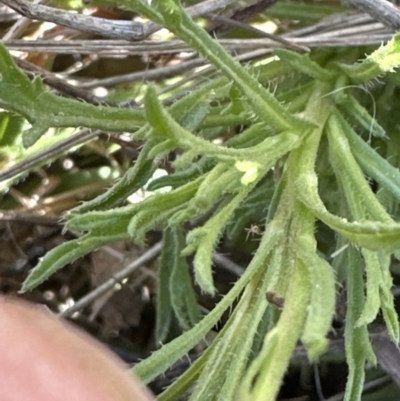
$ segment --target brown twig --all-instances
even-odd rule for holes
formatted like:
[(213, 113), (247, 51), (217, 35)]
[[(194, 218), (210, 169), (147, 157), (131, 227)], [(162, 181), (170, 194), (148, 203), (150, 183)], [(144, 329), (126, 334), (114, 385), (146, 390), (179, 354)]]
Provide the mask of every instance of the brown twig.
[(109, 279), (104, 283), (83, 297), (78, 301), (71, 307), (59, 314), (60, 316), (67, 317), (71, 316), (73, 313), (82, 309), (112, 288), (117, 282), (121, 281), (127, 277), (139, 268), (150, 261), (158, 256), (162, 249), (163, 244), (160, 242), (153, 246), (125, 268), (115, 274)]
[[(79, 14), (57, 9), (39, 4), (29, 2), (25, 0), (0, 0), (4, 4), (16, 11), (25, 17), (35, 19), (51, 22), (80, 31), (87, 32), (106, 37), (131, 41), (139, 41), (144, 39), (153, 33), (159, 30), (160, 26), (153, 22), (141, 23), (141, 22), (125, 20), (123, 21), (99, 18), (88, 15)], [(224, 8), (237, 1), (235, 0), (209, 0), (188, 8), (187, 12), (193, 17), (199, 16), (208, 13)], [(7, 39), (12, 38), (7, 35)]]
[(208, 32), (214, 35), (223, 32), (232, 27), (232, 23), (226, 21), (228, 20), (245, 23), (258, 14), (271, 6), (277, 2), (277, 0), (257, 0), (250, 4), (246, 4), (245, 6), (240, 6), (228, 12), (221, 16), (222, 20), (215, 19), (215, 23), (208, 27)]
[(90, 92), (81, 88), (71, 85), (64, 80), (59, 78), (54, 74), (47, 71), (35, 65), (24, 60), (18, 58), (14, 58), (17, 65), (24, 70), (31, 76), (40, 75), (44, 82), (51, 87), (56, 90), (63, 94), (73, 98), (84, 100), (85, 102), (97, 105), (106, 105), (107, 103), (103, 99), (99, 98)]
[(301, 46), (296, 45), (296, 44), (277, 35), (272, 34), (256, 28), (251, 25), (238, 21), (228, 18), (212, 14), (206, 15), (206, 17), (216, 22), (219, 22), (227, 26), (240, 28), (256, 34), (259, 36), (270, 39), (271, 40), (277, 42), (281, 44), (285, 47), (295, 50), (302, 50), (309, 51), (309, 49)]
[(48, 147), (0, 172), (0, 181), (10, 179), (29, 170), (37, 165), (61, 155), (72, 147), (75, 146), (80, 145), (98, 136), (102, 132), (98, 130), (93, 131), (85, 128), (80, 130), (74, 134)]
[(22, 15), (29, 18), (52, 22), (64, 26), (78, 30), (92, 33), (98, 35), (113, 38), (131, 40), (141, 40), (146, 36), (144, 24), (132, 21), (122, 21), (105, 19), (59, 10), (55, 8), (33, 3), (23, 0), (1, 0), (2, 2)]
[(384, 0), (349, 0), (349, 2), (359, 9), (369, 14), (375, 19), (391, 29), (400, 30), (400, 9), (388, 1)]

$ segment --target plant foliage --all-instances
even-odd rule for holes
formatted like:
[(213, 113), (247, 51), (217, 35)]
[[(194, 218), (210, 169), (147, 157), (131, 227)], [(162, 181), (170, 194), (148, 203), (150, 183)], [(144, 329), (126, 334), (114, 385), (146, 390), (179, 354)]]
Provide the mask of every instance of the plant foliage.
[[(244, 68), (187, 15), (177, 0), (120, 0), (120, 4), (164, 26), (210, 62), (220, 73), (219, 77), (202, 84), (169, 107), (163, 106), (155, 88), (150, 86), (145, 94), (143, 110), (98, 107), (59, 97), (46, 91), (39, 79), (29, 80), (16, 65), (4, 46), (0, 45), (0, 106), (26, 117), (33, 127), (24, 133), (24, 146), (32, 146), (49, 127), (87, 127), (120, 132), (128, 131), (145, 142), (138, 160), (117, 183), (100, 196), (77, 207), (67, 214), (65, 225), (82, 236), (50, 251), (30, 273), (22, 289), (29, 291), (70, 262), (110, 242), (129, 238), (142, 244), (148, 230), (164, 229), (164, 247), (159, 267), (159, 288), (157, 334), (159, 341), (165, 341), (171, 320), (175, 315), (185, 332), (136, 365), (134, 370), (145, 382), (149, 382), (203, 340), (225, 311), (232, 308), (229, 320), (200, 358), (158, 398), (163, 401), (174, 400), (194, 385), (190, 400), (239, 400), (266, 401), (275, 399), (296, 344), (300, 340), (306, 349), (310, 360), (315, 361), (324, 353), (335, 310), (337, 285), (346, 284), (348, 295), (345, 335), (346, 354), (349, 370), (345, 401), (360, 400), (366, 362), (376, 363), (368, 335), (368, 326), (381, 311), (389, 333), (395, 343), (399, 341), (399, 326), (391, 292), (392, 280), (389, 268), (392, 254), (400, 248), (400, 223), (396, 222), (400, 197), (399, 158), (387, 161), (387, 155), (398, 129), (392, 119), (381, 120), (379, 108), (372, 115), (366, 107), (365, 86), (392, 73), (400, 63), (400, 38), (396, 36), (386, 44), (361, 59), (357, 50), (345, 52), (336, 49), (300, 54), (290, 50), (277, 50), (269, 62)], [(205, 293), (215, 294), (212, 270), (213, 253), (222, 237), (235, 238), (248, 224), (248, 215), (255, 211), (262, 215), (265, 222), (265, 231), (251, 262), (241, 277), (208, 315), (202, 316), (195, 298), (185, 256), (192, 255), (195, 281)], [(151, 189), (172, 186), (170, 191), (156, 194), (137, 204), (127, 204), (126, 199), (149, 180), (155, 168), (153, 160), (180, 148), (174, 172), (151, 183)], [(206, 136), (211, 128), (218, 131), (229, 119), (244, 127), (241, 133), (219, 144)], [(265, 299), (268, 291), (285, 301), (276, 322), (268, 311), (277, 308)], [(318, 228), (322, 226), (329, 227), (332, 241), (328, 248), (320, 249)], [(254, 340), (261, 333), (264, 337), (261, 350), (254, 352)], [(185, 226), (200, 217), (202, 223), (190, 229), (185, 238)], [(341, 248), (340, 265), (328, 255)], [(268, 90), (268, 82), (275, 79), (275, 91)], [(375, 92), (376, 99), (384, 95), (379, 88)]]

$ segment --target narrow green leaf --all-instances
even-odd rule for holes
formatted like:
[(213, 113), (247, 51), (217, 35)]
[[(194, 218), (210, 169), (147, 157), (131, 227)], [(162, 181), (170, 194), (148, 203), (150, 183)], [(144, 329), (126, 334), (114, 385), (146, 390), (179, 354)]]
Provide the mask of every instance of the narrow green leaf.
[(187, 205), (184, 203), (178, 203), (175, 205), (163, 205), (167, 208), (158, 210), (155, 208), (149, 209), (145, 207), (140, 209), (130, 220), (127, 231), (133, 240), (137, 243), (143, 245), (145, 244), (146, 236), (147, 232), (154, 229), (165, 229), (167, 226), (170, 218), (179, 211), (180, 211)]
[[(24, 125), (24, 120), (21, 116), (17, 116), (13, 113), (5, 112), (0, 112), (0, 145), (3, 149), (7, 149), (8, 146), (12, 146), (15, 142), (22, 130)], [(2, 154), (0, 157), (4, 158)], [(7, 150), (4, 151), (7, 152)]]
[(235, 149), (217, 145), (200, 137), (194, 135), (177, 123), (162, 105), (158, 99), (155, 91), (151, 86), (146, 93), (145, 100), (146, 112), (150, 122), (155, 130), (161, 137), (169, 139), (173, 141), (179, 146), (190, 150), (183, 154), (174, 164), (176, 168), (190, 162), (195, 157), (200, 154), (215, 157), (222, 161), (237, 161), (238, 159), (256, 161), (263, 165), (269, 162), (270, 159), (276, 159), (299, 145), (299, 136), (290, 132), (286, 132), (266, 139), (261, 143), (251, 148), (241, 149)]
[(129, 196), (145, 185), (152, 175), (155, 169), (152, 160), (148, 160), (148, 154), (157, 142), (149, 140), (143, 147), (135, 164), (127, 170), (125, 174), (108, 190), (94, 199), (84, 203), (81, 205), (71, 210), (71, 213), (81, 213), (93, 210), (105, 210), (119, 205), (126, 201)]
[(210, 106), (208, 101), (202, 101), (196, 104), (195, 104), (193, 108), (181, 119), (180, 124), (189, 131), (193, 131), (197, 129), (201, 124), (209, 112), (210, 110)]
[[(200, 375), (207, 367), (208, 363), (212, 356), (215, 356), (215, 350), (224, 340), (226, 333), (230, 328), (234, 312), (230, 317), (228, 321), (218, 333), (212, 342), (207, 348), (186, 371), (173, 382), (162, 394), (158, 396), (159, 401), (174, 401), (192, 386), (194, 382), (198, 379)], [(225, 373), (229, 373), (229, 369), (225, 369)]]
[(348, 94), (345, 96), (345, 100), (340, 105), (340, 109), (345, 113), (351, 118), (355, 119), (369, 134), (375, 137), (382, 138), (387, 138), (386, 132), (382, 126), (378, 123), (374, 116), (371, 116), (367, 110), (360, 104), (354, 96)]
[(307, 276), (307, 271), (301, 261), (296, 261), (291, 278), (283, 311), (276, 326), (266, 336), (263, 347), (260, 353), (253, 361), (248, 369), (244, 379), (241, 384), (240, 399), (244, 401), (274, 401), (279, 390), (282, 379), (287, 369), (292, 353), (301, 334), (306, 319), (310, 285)]
[(149, 160), (153, 160), (157, 157), (166, 158), (171, 151), (173, 151), (177, 146), (177, 145), (174, 140), (166, 139), (168, 140), (163, 140), (154, 146), (152, 148), (147, 157)]
[(159, 374), (163, 372), (183, 355), (204, 338), (204, 337), (220, 318), (226, 309), (230, 307), (235, 300), (249, 281), (266, 259), (278, 240), (280, 239), (283, 234), (279, 221), (272, 221), (267, 230), (254, 257), (244, 273), (225, 297), (218, 303), (216, 307), (193, 328), (164, 346), (160, 350), (153, 353), (150, 357), (136, 365), (134, 370), (143, 381), (147, 383)]
[(17, 66), (12, 57), (5, 46), (0, 42), (0, 63), (1, 81), (7, 82), (21, 87), (21, 89), (31, 93), (32, 90), (32, 84), (30, 80), (26, 74)]
[(23, 141), (23, 147), (28, 148), (36, 143), (49, 129), (49, 125), (43, 125), (43, 121), (39, 124), (35, 123), (32, 127), (27, 130), (23, 131), (22, 137)]
[(157, 284), (156, 313), (156, 326), (155, 330), (156, 344), (159, 345), (166, 341), (170, 328), (171, 320), (173, 312), (171, 301), (171, 296), (169, 287), (169, 283), (174, 261), (174, 250), (175, 244), (171, 230), (164, 230), (163, 239), (163, 246), (158, 265), (157, 274), (158, 279)]
[(184, 207), (189, 200), (193, 197), (202, 181), (203, 177), (199, 177), (198, 179), (176, 189), (147, 198), (139, 204), (136, 214), (131, 219), (128, 226), (128, 233), (138, 241), (143, 241), (146, 231), (166, 224), (169, 218), (180, 209)]
[(381, 267), (379, 262), (378, 253), (363, 249), (362, 252), (365, 261), (366, 279), (367, 277), (366, 294), (366, 300), (361, 314), (356, 323), (356, 327), (366, 326), (370, 323), (375, 320), (381, 306), (379, 290), (382, 282), (382, 276)]
[(211, 218), (207, 222), (203, 227), (196, 228), (190, 232), (187, 237), (187, 246), (183, 251), (184, 256), (195, 251), (194, 266), (196, 283), (201, 287), (203, 291), (213, 294), (215, 290), (212, 277), (212, 257), (217, 241), (222, 234), (225, 226), (228, 220), (239, 205), (247, 195), (255, 186), (256, 182), (250, 185), (241, 189), (238, 193)]
[(310, 359), (315, 360), (324, 352), (328, 344), (326, 336), (331, 327), (333, 315), (335, 314), (336, 293), (335, 286), (335, 279), (332, 267), (324, 260), (312, 251), (314, 247), (311, 240), (302, 241), (299, 237), (297, 244), (298, 244), (297, 253), (307, 270), (310, 283), (311, 294), (309, 306), (307, 308), (307, 316), (302, 336), (302, 341), (306, 348)]
[(214, 168), (205, 178), (203, 182), (200, 186), (196, 194), (189, 203), (187, 210), (188, 214), (192, 211), (198, 215), (205, 213), (217, 203), (222, 198), (224, 194), (231, 193), (237, 193), (240, 189), (240, 173), (230, 166), (225, 163), (219, 163)]
[(189, 272), (189, 265), (185, 257), (180, 254), (185, 245), (182, 229), (177, 227), (170, 228), (174, 243), (174, 248), (170, 250), (174, 257), (169, 283), (169, 288), (172, 306), (176, 316), (182, 328), (185, 330), (192, 328), (195, 324), (199, 322), (201, 318), (201, 314), (200, 310), (193, 287), (191, 278)]
[(217, 342), (213, 348), (213, 350), (195, 385), (189, 401), (200, 401), (209, 398), (210, 394), (220, 394), (221, 387), (231, 366), (234, 365), (234, 346), (233, 348), (232, 343), (234, 332), (234, 328), (229, 326), (222, 338), (218, 338)]
[(399, 331), (399, 320), (396, 309), (394, 303), (394, 295), (392, 291), (393, 283), (392, 275), (390, 270), (391, 262), (391, 255), (381, 252), (380, 251), (379, 256), (380, 263), (382, 270), (382, 278), (381, 282), (380, 291), (381, 308), (386, 325), (390, 336), (392, 340), (395, 344), (398, 344), (400, 335)]
[(187, 391), (199, 377), (213, 350), (213, 348), (221, 333), (221, 331), (212, 344), (202, 353), (200, 357), (196, 359), (186, 371), (182, 374), (166, 389), (157, 397), (158, 401), (175, 401)]
[(399, 35), (395, 35), (390, 41), (366, 57), (366, 59), (355, 65), (337, 64), (354, 82), (364, 82), (375, 78), (384, 73), (394, 71), (394, 69), (400, 65), (400, 39)]
[(164, 108), (158, 98), (158, 95), (153, 87), (149, 87), (145, 96), (145, 102), (146, 114), (151, 125), (159, 136), (174, 141), (177, 145), (185, 148), (186, 149), (196, 149), (196, 153), (194, 155), (202, 153), (204, 154), (208, 149), (222, 149), (222, 147), (217, 147), (206, 140), (200, 137), (194, 135), (176, 122), (172, 117)]
[(381, 250), (391, 252), (400, 248), (400, 224), (396, 223), (384, 223), (377, 221), (358, 221), (348, 222), (346, 218), (341, 218), (328, 212), (319, 196), (317, 188), (318, 179), (316, 174), (302, 175), (298, 177), (295, 183), (298, 193), (299, 198), (314, 214), (317, 217), (330, 227), (340, 233), (351, 241), (371, 250), (379, 251)]
[(254, 123), (249, 127), (239, 134), (232, 137), (227, 140), (224, 144), (227, 146), (235, 148), (246, 148), (255, 146), (264, 141), (266, 137), (274, 135), (274, 131), (266, 126), (264, 123)]
[[(0, 73), (2, 77), (0, 81), (0, 106), (25, 116), (36, 131), (35, 135), (39, 136), (40, 130), (34, 127), (36, 123), (44, 132), (44, 127), (78, 127), (82, 126), (116, 132), (134, 132), (146, 122), (142, 111), (125, 108), (117, 108), (88, 104), (78, 100), (66, 98), (47, 92), (39, 79), (31, 81), (14, 62), (4, 45), (0, 43)], [(27, 141), (32, 142), (33, 137)]]
[(225, 114), (231, 113), (232, 114), (238, 116), (243, 113), (247, 112), (247, 103), (243, 102), (242, 92), (241, 91), (239, 87), (233, 84), (229, 92), (229, 95), (231, 103), (228, 106), (223, 112)]
[[(349, 204), (349, 208), (355, 219), (361, 219), (367, 217), (380, 221), (391, 223), (394, 222), (379, 202), (376, 196), (372, 191), (361, 170), (353, 156), (347, 139), (342, 130), (338, 118), (333, 114), (328, 121), (328, 133), (330, 158), (334, 166), (336, 173), (341, 181), (343, 186), (349, 186), (345, 191), (345, 195), (353, 193), (356, 197), (355, 202), (359, 202), (363, 204), (365, 208), (365, 214), (360, 210), (357, 213), (353, 212), (353, 208), (359, 209), (354, 203)], [(350, 202), (350, 197), (347, 198)]]
[(364, 306), (364, 291), (363, 286), (364, 282), (363, 275), (362, 262), (359, 253), (354, 247), (351, 246), (345, 251), (348, 255), (347, 266), (347, 307), (345, 331), (345, 341), (346, 359), (348, 364), (349, 370), (344, 400), (347, 401), (360, 401), (363, 388), (365, 373), (365, 365), (367, 361), (376, 364), (376, 360), (369, 338), (367, 326), (355, 327), (356, 322), (359, 318)]
[(309, 54), (300, 54), (296, 52), (285, 49), (275, 49), (274, 52), (279, 58), (281, 60), (294, 68), (299, 71), (311, 77), (321, 81), (333, 81), (338, 74), (328, 69), (323, 68), (317, 63), (311, 59)]
[(237, 330), (235, 330), (233, 341), (235, 348), (233, 348), (234, 362), (230, 368), (226, 371), (226, 378), (220, 390), (220, 401), (233, 401), (237, 399), (237, 395), (247, 366), (254, 342), (254, 339), (258, 333), (259, 324), (265, 314), (266, 308), (265, 299), (265, 295), (267, 283), (267, 276), (264, 272), (264, 277), (254, 277), (251, 283), (248, 284), (249, 292), (253, 292), (249, 307), (244, 312), (242, 317), (239, 315), (235, 318), (241, 321)]
[(339, 114), (337, 114), (343, 131), (347, 138), (351, 147), (351, 150), (364, 172), (370, 176), (394, 195), (400, 201), (400, 173), (398, 169), (393, 166), (385, 159), (381, 156), (359, 136)]
[(189, 167), (185, 169), (176, 171), (175, 173), (155, 179), (154, 181), (151, 181), (147, 188), (150, 192), (166, 186), (171, 186), (172, 188), (176, 188), (196, 179), (203, 174), (208, 172), (214, 167), (215, 163), (211, 158), (202, 158), (198, 163), (194, 163)]
[(127, 239), (127, 235), (123, 233), (116, 235), (111, 235), (102, 237), (88, 236), (73, 240), (60, 245), (46, 253), (46, 254), (29, 274), (23, 284), (21, 291), (22, 292), (30, 291), (46, 280), (56, 272), (68, 264), (73, 262), (92, 251), (97, 249), (114, 241)]
[(82, 214), (69, 213), (67, 216), (66, 227), (69, 229), (81, 232), (87, 232), (93, 230), (107, 229), (123, 221), (127, 221), (137, 212), (140, 207), (139, 204), (137, 204), (104, 211), (100, 211), (86, 212)]
[(262, 87), (258, 81), (251, 75), (237, 62), (233, 59), (221, 45), (210, 37), (205, 31), (192, 21), (183, 8), (172, 0), (164, 0), (154, 2), (155, 8), (163, 15), (165, 26), (180, 37), (212, 63), (239, 87), (248, 102), (259, 118), (275, 128), (279, 130), (286, 130), (294, 127), (311, 128), (313, 124), (295, 117), (289, 113), (284, 108), (267, 89)]

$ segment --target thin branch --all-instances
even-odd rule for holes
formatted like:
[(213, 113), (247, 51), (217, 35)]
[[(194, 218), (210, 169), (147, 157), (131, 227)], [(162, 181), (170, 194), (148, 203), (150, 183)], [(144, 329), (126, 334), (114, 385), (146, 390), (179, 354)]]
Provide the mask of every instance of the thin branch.
[(18, 222), (26, 224), (38, 225), (54, 227), (61, 227), (62, 225), (60, 221), (59, 217), (52, 216), (46, 215), (39, 215), (31, 213), (26, 212), (22, 212), (10, 210), (0, 210), (0, 222)]
[(46, 148), (27, 158), (0, 172), (0, 182), (14, 177), (27, 171), (36, 166), (61, 155), (72, 147), (75, 146), (80, 145), (96, 137), (101, 134), (100, 130), (82, 129), (69, 137), (62, 140)]
[[(0, 0), (4, 4), (16, 11), (25, 17), (51, 22), (80, 31), (117, 39), (121, 39), (131, 41), (138, 41), (144, 39), (161, 28), (158, 24), (151, 22), (143, 23), (135, 21), (124, 20), (124, 21), (99, 18), (88, 15), (79, 14), (57, 9), (39, 4), (29, 2), (25, 0)], [(238, 0), (209, 0), (186, 9), (190, 16), (195, 17), (224, 8), (236, 2)], [(14, 33), (9, 35), (5, 38), (9, 39), (17, 35)]]
[(19, 14), (15, 12), (8, 7), (4, 5), (0, 5), (0, 23), (7, 23), (14, 22), (19, 19), (21, 18)]
[(26, 17), (33, 19), (37, 19), (51, 22), (74, 29), (112, 38), (131, 40), (142, 40), (146, 35), (144, 24), (133, 21), (122, 21), (99, 18), (60, 10), (54, 8), (28, 2), (24, 0), (1, 0), (2, 2)]
[(257, 0), (255, 2), (241, 6), (229, 11), (221, 16), (225, 21), (221, 20), (215, 20), (215, 23), (208, 27), (207, 31), (213, 35), (223, 32), (230, 28), (232, 25), (231, 23), (227, 22), (226, 24), (226, 20), (238, 22), (245, 23), (277, 2), (277, 0)]
[[(48, 53), (69, 54), (77, 53), (84, 54), (90, 54), (94, 53), (105, 57), (116, 56), (141, 55), (156, 55), (173, 54), (183, 52), (189, 52), (193, 50), (182, 42), (177, 40), (173, 40), (160, 42), (154, 41), (145, 41), (137, 43), (131, 43), (112, 40), (108, 41), (104, 40), (81, 40), (67, 41), (45, 40), (28, 41), (22, 40), (11, 40), (3, 43), (11, 50), (44, 52)], [(305, 46), (311, 47), (326, 46), (354, 46), (376, 44), (380, 44), (382, 40), (388, 40), (392, 38), (393, 33), (385, 31), (380, 23), (375, 23), (357, 27), (338, 30), (334, 32), (329, 32), (303, 37), (290, 37), (290, 43), (301, 48)], [(218, 41), (228, 50), (234, 52), (241, 52), (251, 49), (273, 49), (279, 47), (275, 39), (273, 40), (266, 38), (255, 38), (251, 39), (222, 39)], [(367, 31), (368, 35), (362, 33)]]
[[(391, 380), (390, 376), (385, 375), (385, 376), (370, 381), (364, 384), (363, 389), (363, 393), (383, 386), (391, 382)], [(324, 400), (327, 401), (343, 401), (345, 393), (343, 392), (342, 392), (326, 399)]]
[(375, 19), (379, 21), (389, 28), (396, 30), (400, 30), (400, 9), (388, 1), (384, 0), (349, 0), (349, 2), (359, 9), (369, 14)]
[(14, 60), (19, 67), (26, 71), (29, 76), (34, 76), (39, 74), (45, 83), (54, 89), (63, 94), (73, 98), (84, 100), (85, 102), (97, 105), (107, 105), (107, 102), (88, 91), (69, 84), (63, 79), (58, 78), (56, 74), (52, 73), (24, 60), (18, 58), (14, 58)]
[(213, 14), (209, 14), (205, 17), (212, 20), (231, 27), (243, 29), (256, 34), (262, 37), (267, 38), (273, 41), (275, 41), (281, 44), (285, 47), (295, 50), (302, 50), (309, 51), (309, 48), (304, 48), (293, 43), (277, 35), (266, 32), (251, 25), (238, 21), (228, 18), (220, 16)]
[(203, 59), (198, 58), (193, 60), (185, 61), (175, 65), (169, 65), (149, 70), (147, 70), (114, 76), (96, 80), (85, 83), (80, 83), (80, 87), (88, 89), (99, 87), (111, 87), (123, 83), (128, 83), (144, 81), (156, 81), (168, 77), (182, 74), (188, 71), (206, 64), (207, 62)]
[[(31, 19), (27, 18), (28, 17), (23, 17), (16, 21), (16, 22), (6, 33), (3, 38), (3, 40), (7, 40), (19, 37), (26, 29), (31, 23)], [(34, 0), (33, 4), (38, 4), (45, 3), (48, 1), (46, 0)]]
[(116, 273), (109, 279), (104, 283), (83, 297), (72, 306), (58, 315), (64, 317), (69, 317), (75, 312), (79, 311), (112, 288), (116, 283), (121, 281), (127, 277), (135, 271), (150, 261), (158, 256), (161, 251), (163, 245), (161, 241), (149, 249), (128, 266), (122, 270)]
[(244, 273), (245, 269), (234, 262), (225, 256), (221, 254), (217, 253), (215, 253), (213, 257), (213, 259), (214, 263), (228, 271), (233, 274), (239, 277)]

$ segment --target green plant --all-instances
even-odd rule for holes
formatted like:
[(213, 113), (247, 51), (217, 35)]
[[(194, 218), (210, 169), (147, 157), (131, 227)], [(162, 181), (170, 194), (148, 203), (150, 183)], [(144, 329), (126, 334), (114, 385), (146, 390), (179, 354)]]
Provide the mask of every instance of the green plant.
[[(144, 99), (144, 112), (86, 105), (49, 94), (38, 80), (30, 81), (16, 66), (3, 46), (0, 50), (0, 106), (24, 115), (34, 126), (24, 135), (24, 144), (31, 145), (50, 127), (76, 127), (81, 125), (108, 130), (134, 132), (135, 138), (146, 140), (139, 159), (113, 187), (98, 197), (70, 211), (66, 217), (66, 227), (82, 233), (80, 238), (61, 245), (48, 253), (25, 281), (23, 291), (30, 290), (68, 263), (110, 242), (130, 238), (142, 244), (146, 233), (153, 228), (164, 229), (164, 246), (160, 264), (158, 339), (164, 341), (171, 317), (174, 313), (185, 332), (136, 366), (135, 371), (147, 383), (200, 342), (228, 309), (239, 299), (223, 329), (199, 359), (158, 398), (164, 401), (173, 400), (195, 384), (190, 400), (274, 400), (296, 344), (300, 338), (311, 361), (318, 360), (327, 347), (327, 337), (335, 310), (335, 291), (338, 283), (346, 282), (348, 294), (345, 336), (346, 354), (349, 370), (345, 400), (360, 400), (366, 361), (376, 363), (368, 335), (368, 326), (381, 310), (390, 336), (396, 343), (399, 339), (399, 326), (391, 291), (390, 256), (400, 248), (400, 226), (391, 216), (397, 216), (400, 191), (399, 159), (397, 150), (390, 165), (385, 154), (391, 152), (390, 142), (397, 143), (396, 123), (393, 119), (381, 120), (379, 108), (372, 116), (364, 105), (362, 85), (391, 74), (400, 63), (400, 38), (396, 36), (388, 43), (361, 60), (356, 49), (345, 52), (335, 49), (302, 55), (288, 50), (278, 50), (268, 63), (245, 68), (238, 63), (215, 41), (188, 17), (179, 3), (172, 0), (120, 0), (121, 4), (166, 27), (207, 59), (222, 74), (166, 108), (162, 105), (154, 87), (149, 86)], [(202, 317), (194, 297), (185, 256), (194, 255), (194, 279), (204, 292), (215, 294), (212, 273), (212, 255), (222, 236), (233, 238), (248, 225), (245, 203), (255, 199), (254, 208), (265, 212), (266, 230), (251, 263), (230, 291), (207, 316)], [(172, 185), (172, 191), (155, 195), (138, 204), (126, 205), (125, 200), (148, 181), (154, 169), (152, 160), (178, 148), (183, 150), (174, 163), (175, 173), (151, 182), (150, 190)], [(217, 128), (224, 126), (227, 120), (247, 126), (240, 134), (217, 146), (212, 140)], [(318, 249), (317, 224), (329, 227), (331, 245), (326, 249)], [(285, 300), (278, 318), (266, 298), (268, 291)], [(203, 225), (191, 229), (184, 240), (183, 224), (203, 216)], [(274, 94), (261, 84), (282, 76)], [(328, 254), (344, 248), (343, 252), (330, 265)], [(272, 173), (274, 167), (283, 171), (276, 184)], [(258, 334), (265, 336), (260, 350), (255, 340)], [(385, 94), (378, 89), (375, 95), (377, 104)], [(371, 141), (380, 142), (380, 153), (371, 146)], [(370, 178), (376, 182), (378, 190), (372, 191)], [(366, 141), (359, 133), (371, 136)]]

